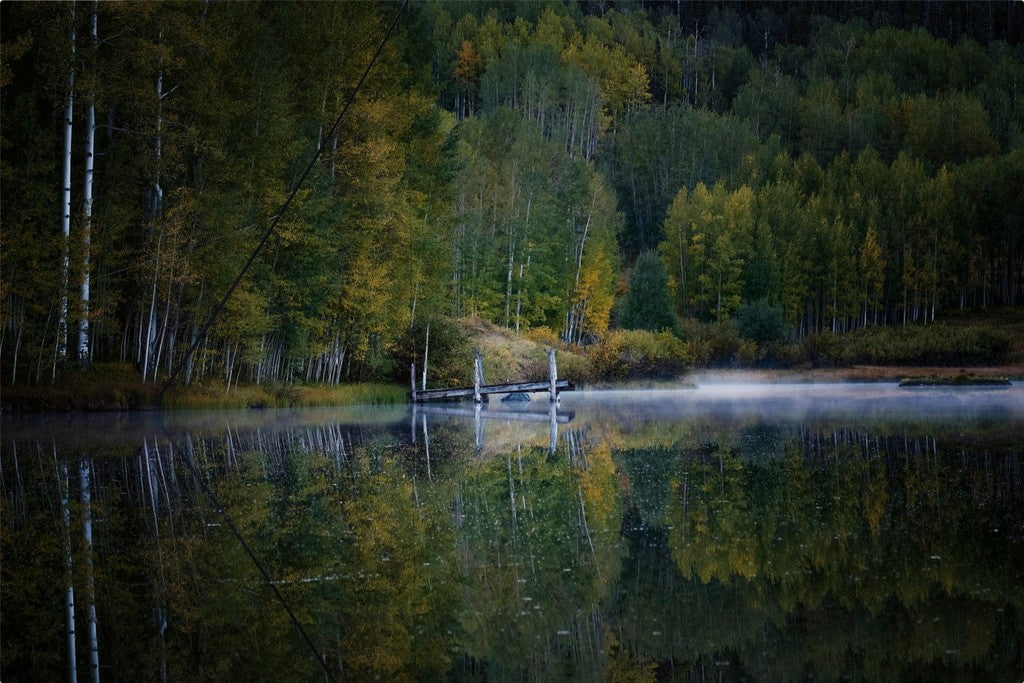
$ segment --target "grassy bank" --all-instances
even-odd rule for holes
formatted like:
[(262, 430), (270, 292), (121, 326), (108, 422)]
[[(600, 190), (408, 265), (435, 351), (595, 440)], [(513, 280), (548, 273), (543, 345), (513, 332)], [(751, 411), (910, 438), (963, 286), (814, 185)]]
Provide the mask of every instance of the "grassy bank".
[(216, 384), (199, 387), (177, 387), (168, 391), (163, 402), (163, 407), (173, 409), (306, 407), (318, 407), (352, 405), (374, 405), (404, 403), (407, 399), (408, 389), (396, 384), (363, 382), (359, 383), (332, 386), (322, 385), (246, 385), (234, 387), (227, 393), (223, 385)]
[[(981, 316), (958, 316), (936, 324), (871, 328), (843, 335), (821, 334), (794, 341), (758, 343), (741, 337), (736, 327), (728, 323), (711, 324), (685, 320), (679, 335), (622, 329), (605, 334), (599, 342), (583, 347), (562, 344), (555, 333), (543, 327), (519, 334), (477, 318), (432, 321), (427, 386), (433, 388), (472, 385), (473, 349), (479, 350), (484, 358), (485, 380), (490, 383), (547, 379), (547, 348), (558, 349), (558, 374), (582, 388), (677, 386), (685, 378), (705, 381), (897, 381), (909, 377), (937, 376), (941, 381), (970, 370), (975, 376), (1017, 379), (1024, 376), (1024, 309), (1004, 309)], [(425, 329), (414, 327), (391, 354), (389, 370), (381, 373), (382, 381), (339, 385), (239, 385), (227, 390), (223, 382), (174, 387), (157, 406), (158, 386), (142, 383), (140, 373), (130, 364), (97, 364), (86, 370), (70, 367), (60, 371), (52, 383), (0, 387), (0, 405), (4, 411), (69, 411), (150, 409), (158, 407), (177, 409), (285, 407), (402, 403), (406, 400), (409, 363), (416, 362), (419, 381)]]
[[(907, 378), (920, 377), (933, 377), (949, 381), (964, 370), (956, 367), (856, 365), (845, 367), (791, 369), (755, 369), (743, 368), (721, 369), (696, 369), (686, 377), (698, 385), (714, 383), (835, 383), (858, 382), (882, 382), (897, 383)], [(984, 367), (971, 367), (970, 376), (982, 378), (1008, 378), (1014, 381), (1024, 380), (1024, 364)]]
[(390, 404), (406, 402), (407, 388), (396, 384), (367, 382), (334, 386), (318, 385), (233, 385), (229, 392), (223, 383), (207, 383), (200, 385), (172, 387), (158, 404), (159, 384), (142, 383), (140, 373), (127, 363), (96, 364), (88, 369), (69, 368), (59, 371), (51, 384), (6, 386), (0, 389), (0, 405), (4, 412), (89, 411), (139, 410), (160, 408), (179, 409), (301, 407)]
[(909, 377), (901, 380), (899, 387), (944, 387), (949, 386), (958, 387), (981, 386), (1007, 386), (1012, 383), (1005, 377), (989, 377), (972, 374), (959, 373), (951, 377), (931, 375), (932, 376)]

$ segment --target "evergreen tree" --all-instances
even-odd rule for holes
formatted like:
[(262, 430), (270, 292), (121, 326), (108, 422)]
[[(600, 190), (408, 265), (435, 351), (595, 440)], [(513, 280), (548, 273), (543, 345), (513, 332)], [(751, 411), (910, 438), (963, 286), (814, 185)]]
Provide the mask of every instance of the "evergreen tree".
[(657, 251), (649, 250), (639, 254), (630, 277), (629, 288), (622, 305), (621, 324), (622, 328), (658, 331), (667, 330), (678, 332), (678, 323), (669, 294), (665, 270)]

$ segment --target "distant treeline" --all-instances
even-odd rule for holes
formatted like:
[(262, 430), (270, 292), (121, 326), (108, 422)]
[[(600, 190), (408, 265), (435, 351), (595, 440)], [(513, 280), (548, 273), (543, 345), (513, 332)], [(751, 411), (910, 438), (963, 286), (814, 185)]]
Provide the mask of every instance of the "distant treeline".
[[(422, 3), (401, 20), (338, 132), (329, 129), (398, 8), (394, 4), (78, 3), (6, 3), (0, 8), (3, 220), (0, 361), (4, 383), (48, 382), (63, 362), (133, 361), (149, 381), (169, 371), (193, 342), (199, 349), (184, 371), (188, 380), (339, 382), (390, 374), (420, 322), (443, 316), (479, 316), (517, 331), (546, 328), (566, 343), (591, 344), (617, 327), (692, 329), (676, 319), (725, 323), (752, 310), (781, 319), (786, 337), (933, 320), (944, 311), (1022, 303), (1024, 248), (1020, 188), (1024, 186), (1024, 10), (1019, 3)], [(321, 144), (326, 151), (255, 265), (206, 336), (198, 331)], [(642, 281), (647, 307), (628, 303)]]

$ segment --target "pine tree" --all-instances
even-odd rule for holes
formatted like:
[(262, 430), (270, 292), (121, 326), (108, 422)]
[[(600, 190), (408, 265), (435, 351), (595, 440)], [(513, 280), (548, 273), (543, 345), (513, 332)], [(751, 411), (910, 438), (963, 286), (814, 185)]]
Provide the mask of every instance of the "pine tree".
[(667, 330), (677, 331), (678, 323), (668, 291), (666, 272), (656, 251), (649, 250), (639, 254), (630, 278), (629, 289), (622, 305), (621, 324), (622, 328), (658, 331)]

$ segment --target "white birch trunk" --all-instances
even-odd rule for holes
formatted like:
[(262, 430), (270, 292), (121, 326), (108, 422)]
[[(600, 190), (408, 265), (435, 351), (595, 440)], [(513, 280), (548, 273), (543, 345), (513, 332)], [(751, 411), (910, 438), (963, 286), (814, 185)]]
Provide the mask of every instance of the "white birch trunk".
[(83, 459), (80, 463), (80, 470), (81, 500), (83, 507), (83, 523), (87, 576), (87, 606), (91, 680), (95, 683), (99, 683), (99, 661), (95, 599), (95, 590), (93, 566), (93, 552), (90, 477), (90, 465), (88, 459)]
[(67, 340), (68, 330), (67, 325), (69, 289), (69, 273), (70, 257), (69, 253), (71, 210), (71, 172), (74, 90), (76, 34), (75, 27), (75, 4), (71, 3), (71, 20), (69, 32), (70, 56), (66, 81), (66, 98), (64, 122), (63, 165), (63, 178), (61, 210), (62, 258), (60, 305), (58, 315), (57, 356), (63, 360), (67, 355)]
[[(64, 532), (64, 543), (66, 578), (65, 607), (68, 660), (68, 680), (72, 683), (77, 683), (77, 666), (75, 626), (73, 572), (73, 562), (70, 535), (69, 489), (70, 484), (66, 462), (61, 462), (59, 466), (59, 481), (61, 509)], [(54, 458), (57, 458), (55, 443), (53, 449)]]
[(147, 375), (150, 365), (151, 355), (154, 350), (156, 335), (156, 307), (157, 285), (157, 275), (159, 267), (159, 252), (162, 235), (159, 235), (157, 245), (157, 252), (152, 282), (148, 320), (145, 345), (143, 355), (142, 381), (145, 383), (147, 379)]
[[(94, 153), (95, 145), (95, 101), (96, 77), (94, 64), (89, 95), (85, 151), (85, 170), (83, 186), (82, 257), (82, 277), (80, 287), (80, 314), (78, 334), (77, 356), (79, 363), (84, 366), (88, 365), (90, 356), (89, 345), (90, 269), (91, 234), (91, 222), (93, 203)], [(94, 5), (90, 23), (90, 34), (94, 60), (98, 44), (97, 18), (98, 2), (94, 0)]]
[(421, 386), (423, 390), (426, 390), (427, 366), (428, 362), (429, 342), (429, 331), (430, 327), (428, 322), (426, 329), (424, 354)]

